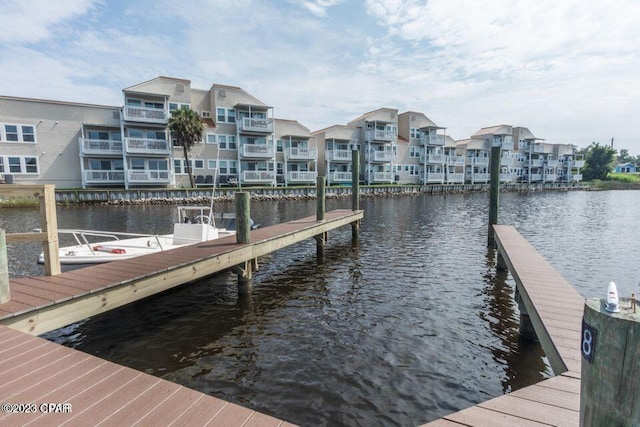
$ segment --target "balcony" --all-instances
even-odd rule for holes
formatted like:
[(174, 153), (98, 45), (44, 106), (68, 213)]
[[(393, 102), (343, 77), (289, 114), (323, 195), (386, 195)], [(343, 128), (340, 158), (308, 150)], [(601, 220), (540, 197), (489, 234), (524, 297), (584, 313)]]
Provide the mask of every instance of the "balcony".
[(371, 182), (374, 183), (389, 183), (393, 182), (395, 177), (394, 173), (390, 172), (373, 172), (371, 176), (372, 176), (372, 178)]
[(585, 161), (583, 160), (576, 160), (571, 163), (571, 167), (576, 168), (580, 168), (584, 167), (585, 163)]
[(350, 150), (337, 150), (333, 149), (335, 150), (330, 150), (326, 153), (328, 161), (332, 161), (337, 162), (335, 161), (344, 162), (350, 162), (352, 159), (352, 151)]
[(514, 162), (511, 156), (507, 156), (503, 155), (502, 157), (501, 155), (500, 165), (503, 166), (512, 166)]
[(530, 182), (538, 182), (542, 181), (542, 174), (529, 174)]
[(447, 156), (446, 159), (446, 163), (447, 165), (458, 166), (464, 166), (465, 160), (464, 156)]
[(170, 154), (171, 148), (167, 140), (154, 139), (134, 138), (129, 137), (125, 139), (127, 153), (146, 154), (151, 154), (166, 155)]
[(485, 166), (489, 165), (489, 158), (487, 157), (472, 157), (472, 164), (478, 166)]
[(129, 183), (156, 184), (169, 184), (172, 180), (172, 176), (170, 171), (166, 170), (128, 170), (128, 179)]
[(241, 157), (245, 158), (262, 159), (272, 159), (274, 156), (274, 149), (272, 145), (260, 144), (243, 144), (240, 151)]
[(125, 121), (141, 122), (146, 123), (167, 124), (168, 119), (167, 110), (162, 109), (134, 106), (124, 106), (124, 117)]
[(124, 170), (85, 170), (84, 172), (85, 184), (124, 184)]
[(427, 172), (425, 177), (425, 183), (443, 183), (444, 181), (444, 173)]
[(396, 137), (395, 131), (379, 130), (368, 130), (366, 133), (366, 139), (369, 141), (385, 141), (383, 142), (395, 141)]
[(350, 172), (338, 171), (333, 171), (329, 173), (330, 182), (351, 182), (352, 180), (352, 173)]
[(317, 160), (317, 149), (313, 148), (301, 148), (293, 147), (287, 149), (286, 152), (287, 158), (291, 160)]
[(545, 177), (545, 182), (555, 182), (557, 179), (557, 174), (546, 174)]
[(573, 174), (571, 175), (570, 176), (570, 181), (573, 182), (577, 182), (582, 181), (582, 174)]
[(559, 163), (557, 159), (547, 159), (546, 162), (547, 167), (557, 167)]
[(421, 161), (424, 161), (425, 163), (434, 164), (442, 164), (446, 161), (446, 156), (441, 154), (434, 154), (428, 153), (428, 154), (421, 156)]
[(123, 145), (121, 140), (111, 140), (91, 139), (81, 138), (79, 139), (80, 143), (80, 148), (81, 154), (87, 155), (111, 155), (122, 156), (122, 149)]
[(504, 150), (509, 151), (513, 151), (514, 149), (514, 145), (513, 141), (502, 141), (501, 146), (503, 151)]
[(251, 118), (245, 117), (237, 122), (240, 132), (251, 133), (271, 134), (274, 130), (273, 121), (272, 119), (267, 119)]
[(371, 151), (367, 153), (367, 160), (370, 162), (389, 162), (393, 161), (393, 152), (391, 151)]
[(435, 135), (431, 136), (426, 136), (419, 138), (420, 142), (422, 145), (426, 145), (443, 146), (445, 143), (445, 139), (444, 135)]
[(499, 176), (499, 181), (502, 182), (514, 182), (515, 180), (515, 174), (511, 173), (500, 173)]
[(311, 182), (315, 183), (317, 176), (317, 171), (288, 171), (287, 174), (287, 181), (293, 183), (307, 182)]
[(488, 182), (490, 178), (490, 175), (487, 173), (475, 173), (472, 175), (474, 183), (475, 182)]
[(464, 173), (448, 173), (447, 176), (447, 183), (464, 183), (465, 179)]
[(242, 171), (242, 183), (270, 183), (275, 182), (276, 176), (276, 171)]
[(544, 151), (544, 147), (541, 145), (533, 144), (529, 146), (527, 150), (528, 152), (537, 153), (543, 153)]
[(530, 162), (530, 167), (543, 167), (544, 163), (544, 160), (542, 159), (531, 159)]

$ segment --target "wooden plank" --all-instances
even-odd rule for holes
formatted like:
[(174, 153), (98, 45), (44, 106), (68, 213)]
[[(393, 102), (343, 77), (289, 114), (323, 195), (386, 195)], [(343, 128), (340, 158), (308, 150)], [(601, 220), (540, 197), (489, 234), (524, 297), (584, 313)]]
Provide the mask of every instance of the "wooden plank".
[(47, 240), (47, 233), (41, 232), (33, 232), (29, 233), (14, 233), (6, 234), (6, 243), (31, 242), (41, 242)]
[(515, 391), (510, 393), (510, 396), (514, 396), (520, 398), (529, 400), (548, 405), (576, 411), (580, 411), (580, 395), (578, 394), (541, 386), (539, 385), (533, 385)]
[(551, 425), (572, 426), (578, 426), (579, 422), (579, 412), (529, 400), (519, 398), (509, 394), (479, 404), (478, 406), (490, 410), (514, 416), (528, 420)]
[[(444, 417), (444, 419), (462, 424), (466, 426), (481, 427), (540, 427), (545, 424), (511, 414), (489, 409), (478, 405)], [(498, 400), (505, 396), (501, 396)]]

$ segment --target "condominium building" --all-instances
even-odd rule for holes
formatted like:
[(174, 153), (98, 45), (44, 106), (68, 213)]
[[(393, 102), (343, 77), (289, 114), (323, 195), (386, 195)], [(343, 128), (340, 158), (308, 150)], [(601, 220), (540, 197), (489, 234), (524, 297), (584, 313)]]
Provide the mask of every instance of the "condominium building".
[[(208, 89), (193, 89), (189, 80), (161, 76), (123, 89), (123, 106), (111, 106), (0, 96), (0, 180), (25, 184), (52, 183), (61, 188), (116, 187), (133, 188), (156, 187), (190, 187), (188, 169), (192, 170), (196, 185), (241, 185), (245, 186), (314, 185), (318, 176), (324, 176), (330, 186), (352, 182), (352, 150), (360, 152), (359, 180), (367, 184), (488, 183), (490, 152), (493, 145), (502, 146), (500, 180), (505, 183), (577, 182), (583, 178), (579, 170), (585, 163), (570, 144), (550, 144), (537, 137), (527, 128), (502, 125), (482, 128), (466, 140), (455, 141), (439, 126), (422, 112), (409, 111), (399, 114), (395, 108), (381, 108), (364, 114), (343, 125), (336, 125), (312, 132), (298, 121), (273, 118), (273, 108), (237, 86), (214, 84)], [(186, 160), (183, 148), (172, 138), (168, 125), (171, 114), (180, 109), (191, 109), (197, 112), (204, 126), (203, 138), (190, 149)]]

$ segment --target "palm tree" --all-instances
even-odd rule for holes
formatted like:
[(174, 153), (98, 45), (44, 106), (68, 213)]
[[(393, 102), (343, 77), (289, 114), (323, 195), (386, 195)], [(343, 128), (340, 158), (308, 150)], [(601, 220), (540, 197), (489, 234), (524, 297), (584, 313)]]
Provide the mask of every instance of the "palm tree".
[(201, 139), (204, 130), (204, 126), (198, 115), (194, 110), (186, 109), (178, 109), (173, 112), (169, 120), (168, 125), (173, 137), (176, 138), (178, 144), (183, 147), (184, 158), (187, 166), (191, 187), (195, 187), (195, 184), (188, 156), (190, 150), (196, 142)]

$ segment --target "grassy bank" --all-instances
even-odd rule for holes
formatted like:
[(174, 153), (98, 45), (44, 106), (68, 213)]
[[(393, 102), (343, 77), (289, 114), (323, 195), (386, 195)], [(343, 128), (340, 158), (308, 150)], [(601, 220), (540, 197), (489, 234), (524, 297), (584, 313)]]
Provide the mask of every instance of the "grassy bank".
[(637, 189), (640, 189), (640, 174), (620, 173), (610, 173), (606, 180), (599, 180), (593, 181), (594, 188), (606, 190)]

